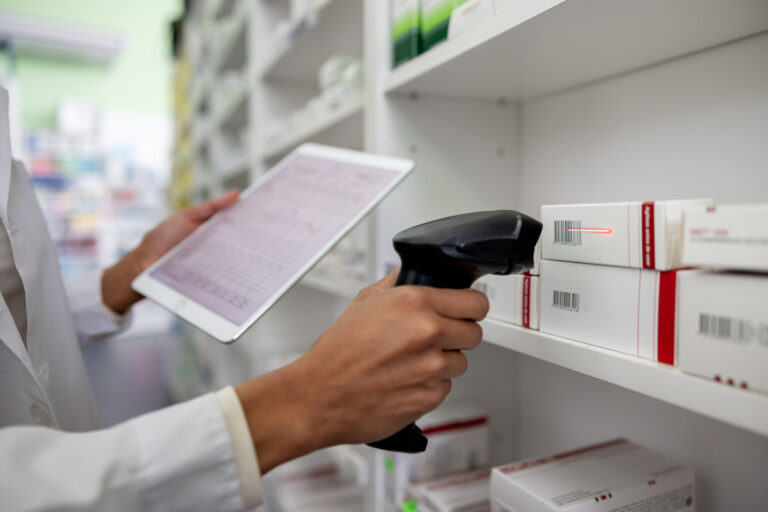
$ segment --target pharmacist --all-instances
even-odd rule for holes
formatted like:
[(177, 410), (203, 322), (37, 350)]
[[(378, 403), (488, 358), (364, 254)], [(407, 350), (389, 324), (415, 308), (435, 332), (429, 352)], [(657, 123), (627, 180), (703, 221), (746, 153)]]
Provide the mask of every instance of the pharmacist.
[(137, 248), (101, 274), (82, 279), (67, 295), (59, 273), (55, 251), (23, 166), (11, 160), (7, 92), (0, 88), (0, 346), (0, 510), (67, 509), (189, 511), (241, 510), (256, 507), (262, 500), (260, 476), (285, 461), (333, 444), (370, 442), (385, 438), (437, 406), (449, 392), (451, 380), (465, 372), (467, 362), (460, 350), (475, 348), (482, 336), (477, 321), (487, 313), (487, 298), (473, 290), (441, 290), (423, 287), (394, 287), (391, 275), (363, 291), (303, 357), (288, 366), (233, 388), (227, 388), (99, 431), (91, 390), (80, 352), (81, 346), (104, 339), (126, 327), (131, 305), (142, 298), (129, 288), (133, 278), (216, 212), (237, 201), (236, 192), (175, 214), (147, 234)]

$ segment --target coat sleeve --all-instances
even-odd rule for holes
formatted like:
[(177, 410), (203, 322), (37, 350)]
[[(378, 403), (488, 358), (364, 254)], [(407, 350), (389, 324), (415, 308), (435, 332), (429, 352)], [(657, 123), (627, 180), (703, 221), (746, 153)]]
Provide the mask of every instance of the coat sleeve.
[[(252, 482), (255, 488), (243, 493), (226, 418), (216, 395), (210, 393), (190, 401), (139, 417), (111, 428), (87, 433), (69, 433), (36, 426), (17, 426), (0, 429), (0, 502), (3, 510), (14, 511), (70, 510), (216, 511), (242, 510), (256, 506), (262, 500), (260, 481)], [(250, 495), (253, 503), (244, 503), (244, 496)]]
[(102, 300), (101, 286), (102, 270), (95, 270), (65, 283), (68, 298), (79, 342), (81, 347), (100, 341), (123, 332), (130, 326), (132, 319), (132, 309), (121, 316), (109, 310)]

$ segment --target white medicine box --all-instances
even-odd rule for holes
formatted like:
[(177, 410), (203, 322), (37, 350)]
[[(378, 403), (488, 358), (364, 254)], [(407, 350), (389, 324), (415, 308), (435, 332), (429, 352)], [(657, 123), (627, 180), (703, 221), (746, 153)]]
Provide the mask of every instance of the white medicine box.
[(562, 453), (529, 459), (494, 468), (491, 477), (491, 494), (492, 512), (691, 512), (695, 511), (694, 492), (694, 473), (692, 469), (669, 458), (622, 439), (618, 439)]
[(543, 225), (541, 238), (543, 259), (661, 270), (681, 269), (682, 224), (683, 212), (692, 209), (704, 210), (714, 204), (710, 199), (692, 200), (636, 202), (560, 205), (546, 205), (541, 207), (541, 218)]

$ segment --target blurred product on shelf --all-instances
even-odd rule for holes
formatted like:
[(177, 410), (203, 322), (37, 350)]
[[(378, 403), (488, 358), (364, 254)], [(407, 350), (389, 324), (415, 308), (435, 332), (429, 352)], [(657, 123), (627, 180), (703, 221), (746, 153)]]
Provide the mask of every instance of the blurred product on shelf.
[(683, 371), (702, 376), (729, 385), (768, 393), (768, 301), (768, 275), (738, 273), (719, 273), (707, 271), (687, 271), (679, 274), (678, 329), (679, 365)]
[(694, 469), (623, 439), (618, 439), (550, 456), (532, 458), (493, 468), (490, 487), (493, 512), (518, 511), (533, 512), (568, 511), (591, 512), (632, 511), (654, 512), (695, 511), (694, 494)]
[(681, 268), (682, 230), (683, 211), (699, 209), (703, 211), (715, 203), (710, 199), (693, 200), (603, 203), (599, 204), (549, 205), (541, 206), (541, 218), (544, 225), (542, 236), (542, 255), (544, 259), (661, 270), (671, 270)]
[(489, 462), (490, 429), (488, 411), (475, 405), (455, 405), (444, 405), (422, 417), (417, 423), (429, 440), (428, 448), (424, 453), (414, 454), (384, 452), (385, 478), (384, 486), (388, 510), (400, 510), (400, 506), (406, 499), (406, 488), (411, 483), (449, 474), (469, 471), (487, 466)]
[(540, 331), (651, 360), (671, 364), (675, 363), (676, 278), (678, 271), (659, 271), (600, 265), (554, 261), (543, 259), (541, 265)]
[(332, 455), (330, 448), (310, 454), (282, 465), (265, 478), (265, 488), (268, 494), (267, 501), (271, 509), (286, 512), (296, 511), (327, 512), (364, 512), (364, 485), (359, 482), (358, 478), (347, 469), (339, 465)]
[(420, 0), (390, 0), (390, 14), (392, 49), (392, 67), (394, 68), (403, 63), (414, 58), (419, 55), (421, 42), (420, 33)]
[(466, 0), (420, 0), (421, 5), (420, 20), (421, 45), (422, 51), (427, 51), (437, 44), (447, 39), (450, 21), (453, 10), (466, 2)]
[(472, 287), (482, 292), (489, 298), (490, 307), (487, 317), (536, 330), (539, 328), (539, 280), (538, 276), (518, 275), (501, 276), (493, 275), (483, 276)]
[(309, 133), (313, 126), (322, 126), (325, 121), (346, 107), (362, 105), (364, 81), (362, 64), (359, 59), (341, 55), (335, 55), (326, 60), (318, 72), (319, 95), (311, 99), (302, 107), (298, 109), (286, 118), (274, 120), (268, 128), (265, 138), (268, 153), (272, 148), (290, 145), (291, 141), (300, 142), (299, 134)]
[(284, 19), (277, 22), (272, 32), (267, 36), (264, 47), (267, 63), (274, 63), (278, 56), (288, 51), (305, 32), (314, 28), (318, 24), (319, 13), (331, 0), (291, 0), (289, 19)]
[(490, 512), (490, 467), (477, 470), (438, 478), (411, 484), (407, 488), (405, 500), (402, 507), (402, 512)]
[(683, 224), (683, 249), (682, 264), (688, 266), (712, 267), (722, 269), (768, 272), (768, 203), (761, 204), (721, 205), (703, 211), (695, 210), (685, 212)]
[(492, 0), (465, 0), (462, 5), (457, 6), (452, 12), (449, 24), (448, 37), (449, 39), (457, 37), (484, 24), (488, 23), (494, 15), (494, 12)]

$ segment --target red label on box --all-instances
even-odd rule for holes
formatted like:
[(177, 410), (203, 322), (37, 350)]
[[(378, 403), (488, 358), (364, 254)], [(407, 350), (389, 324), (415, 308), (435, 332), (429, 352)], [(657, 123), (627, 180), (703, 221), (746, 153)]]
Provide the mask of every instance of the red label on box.
[(655, 269), (654, 213), (654, 202), (644, 202), (641, 209), (642, 227), (642, 252), (641, 256), (643, 268), (650, 269)]
[(659, 287), (658, 310), (657, 351), (657, 360), (667, 364), (674, 365), (675, 343), (676, 291), (676, 271), (659, 272), (660, 280)]
[(530, 326), (530, 297), (531, 279), (529, 275), (524, 276), (523, 285), (522, 312), (522, 325), (527, 328), (531, 327)]

